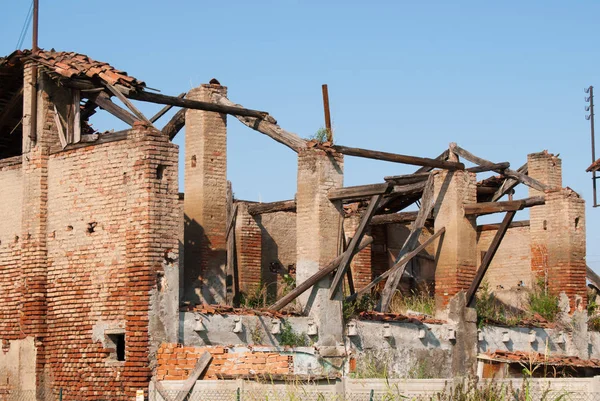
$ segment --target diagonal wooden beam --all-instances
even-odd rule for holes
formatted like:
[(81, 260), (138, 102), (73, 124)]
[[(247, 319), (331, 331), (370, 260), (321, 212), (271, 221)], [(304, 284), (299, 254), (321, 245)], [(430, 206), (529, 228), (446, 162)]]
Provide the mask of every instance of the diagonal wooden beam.
[(346, 298), (346, 302), (352, 301), (363, 295), (384, 279), (400, 270), (405, 268), (406, 264), (416, 256), (424, 249), (441, 235), (445, 232), (445, 228), (443, 227), (420, 245), (413, 250), (402, 257), (388, 270), (376, 278), (370, 283), (353, 294)]
[[(338, 256), (306, 280), (301, 283), (295, 288), (275, 303), (268, 308), (271, 310), (280, 310), (321, 280), (327, 276), (336, 269), (337, 269), (345, 254), (345, 253)], [(365, 236), (359, 244), (357, 252), (359, 252), (373, 242), (373, 238), (369, 236)]]
[[(512, 178), (506, 178), (498, 190), (492, 195), (491, 201), (495, 202), (511, 191), (515, 187), (519, 184), (519, 180)], [(526, 175), (528, 172), (528, 164), (526, 163), (520, 167), (517, 171), (518, 172)]]
[(133, 126), (135, 122), (140, 120), (124, 109), (112, 102), (109, 97), (105, 92), (100, 92), (98, 93), (89, 95), (91, 100), (95, 103), (100, 107), (129, 125)]
[[(150, 122), (153, 123), (157, 121), (159, 119), (165, 114), (173, 107), (175, 107), (172, 105), (166, 105), (153, 116), (150, 118)], [(181, 99), (182, 97), (183, 99), (187, 93), (185, 92), (184, 92), (177, 96), (177, 97)]]
[[(543, 192), (549, 188), (548, 186), (522, 173), (506, 168), (508, 169), (496, 169), (492, 170), (511, 178), (515, 179), (524, 184), (530, 187)], [(452, 151), (463, 158), (481, 166), (488, 166), (494, 164), (494, 163), (476, 156), (464, 149), (453, 143), (451, 146)]]
[(331, 201), (353, 199), (382, 194), (385, 194), (392, 190), (393, 186), (392, 183), (384, 183), (372, 184), (337, 188), (330, 190), (328, 194), (328, 199)]
[(144, 114), (138, 109), (118, 90), (113, 86), (107, 83), (106, 82), (106, 86), (109, 90), (114, 95), (136, 116), (141, 120), (146, 122), (151, 125), (153, 125)]
[[(251, 128), (268, 136), (274, 140), (288, 147), (297, 153), (302, 149), (306, 148), (306, 141), (295, 134), (287, 131), (281, 128), (273, 117), (269, 116), (266, 118), (258, 118), (251, 116), (247, 116), (239, 114), (233, 114), (241, 123)], [(231, 107), (242, 107), (234, 103), (227, 98), (218, 94), (213, 94), (213, 100), (220, 105)]]
[(23, 93), (23, 87), (21, 87), (19, 91), (14, 94), (10, 100), (4, 107), (4, 108), (0, 114), (0, 130), (4, 126), (20, 104), (22, 105)]
[(364, 236), (366, 228), (368, 227), (382, 197), (383, 195), (379, 194), (372, 197), (368, 207), (361, 219), (360, 223), (346, 251), (344, 252), (342, 260), (340, 263), (331, 285), (329, 295), (332, 300), (334, 299), (340, 287), (347, 269), (353, 257), (358, 251), (358, 246)]
[(471, 306), (478, 288), (482, 281), (484, 276), (500, 245), (517, 211), (508, 211), (506, 214), (487, 251), (476, 274), (476, 275), (467, 292), (467, 305)]
[(169, 137), (170, 140), (173, 140), (179, 131), (184, 127), (185, 123), (185, 117), (187, 109), (180, 109), (163, 128), (161, 131), (164, 135)]
[[(421, 201), (421, 205), (419, 212), (408, 237), (398, 255), (396, 262), (415, 249), (418, 245), (418, 240), (425, 223), (430, 214), (434, 204), (434, 174), (432, 173), (429, 178), (425, 187)], [(406, 263), (393, 274), (388, 279), (384, 288), (378, 308), (380, 312), (387, 312), (392, 298), (397, 287), (405, 270)]]
[(477, 215), (479, 216), (494, 213), (510, 211), (517, 211), (526, 208), (545, 204), (545, 196), (538, 196), (536, 197), (531, 197), (519, 200), (498, 202), (486, 202), (465, 204), (464, 209), (465, 215)]

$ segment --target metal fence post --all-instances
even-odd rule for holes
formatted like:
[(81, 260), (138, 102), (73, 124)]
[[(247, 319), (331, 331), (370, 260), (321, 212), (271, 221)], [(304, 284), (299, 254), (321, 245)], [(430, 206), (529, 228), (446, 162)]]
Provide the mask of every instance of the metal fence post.
[(236, 400), (239, 401), (241, 400), (241, 390), (239, 386), (237, 389), (237, 391)]
[(370, 393), (370, 397), (369, 399), (370, 401), (374, 401), (374, 389), (371, 389)]

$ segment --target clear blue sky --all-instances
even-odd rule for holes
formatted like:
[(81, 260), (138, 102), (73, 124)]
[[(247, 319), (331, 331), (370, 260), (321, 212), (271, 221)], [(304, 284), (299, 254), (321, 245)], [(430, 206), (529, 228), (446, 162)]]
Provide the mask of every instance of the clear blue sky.
[[(328, 83), (336, 141), (341, 144), (430, 157), (436, 156), (453, 141), (490, 161), (509, 161), (515, 169), (526, 161), (526, 154), (547, 149), (563, 158), (564, 184), (579, 192), (587, 200), (588, 263), (600, 272), (600, 209), (591, 208), (591, 176), (584, 171), (591, 162), (589, 124), (584, 118), (584, 87), (596, 83), (600, 95), (600, 54), (597, 44), (600, 1), (505, 1), (501, 2), (391, 1), (190, 1), (40, 0), (40, 47), (77, 51), (110, 63), (168, 94), (178, 94), (215, 77), (228, 87), (230, 99), (245, 106), (268, 111), (287, 129), (307, 138), (323, 125), (321, 84)], [(296, 162), (295, 153), (229, 118), (228, 171), (237, 198), (270, 201), (293, 198), (295, 192)], [(413, 167), (346, 157), (345, 185), (380, 182), (384, 175), (410, 173)], [(14, 51), (30, 2), (13, 1), (3, 4), (3, 22), (0, 26), (0, 55)], [(94, 121), (96, 128), (123, 128), (117, 120), (99, 115)], [(141, 109), (151, 115), (159, 106), (141, 104)], [(31, 47), (29, 34), (23, 47)], [(181, 144), (181, 134), (174, 142)]]

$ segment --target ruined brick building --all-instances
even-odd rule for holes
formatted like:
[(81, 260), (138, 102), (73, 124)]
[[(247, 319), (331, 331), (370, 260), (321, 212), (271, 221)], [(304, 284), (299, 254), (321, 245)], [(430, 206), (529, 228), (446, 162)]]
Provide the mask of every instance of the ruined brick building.
[[(543, 352), (543, 342), (549, 340), (557, 350), (589, 362), (600, 356), (600, 337), (589, 331), (584, 317), (566, 341), (557, 340), (560, 331), (545, 327), (511, 328), (512, 346), (497, 338), (499, 329), (490, 326), (478, 333), (471, 305), (475, 292), (484, 278), (498, 299), (518, 307), (519, 299), (540, 280), (550, 293), (562, 296), (564, 312), (577, 317), (586, 307), (585, 220), (584, 201), (573, 190), (563, 188), (560, 159), (547, 152), (529, 154), (526, 164), (515, 171), (506, 163), (491, 163), (453, 144), (437, 158), (429, 159), (307, 141), (282, 129), (268, 113), (243, 108), (227, 100), (227, 89), (214, 80), (177, 98), (153, 93), (141, 81), (106, 64), (76, 53), (18, 51), (0, 60), (0, 211), (0, 389), (36, 390), (40, 395), (64, 389), (69, 399), (129, 399), (151, 383), (187, 379), (204, 349), (214, 357), (201, 377), (226, 379), (271, 374), (281, 377), (339, 377), (355, 369), (364, 355), (385, 353), (396, 370), (407, 371), (409, 361), (434, 361), (436, 377), (449, 377), (458, 372), (475, 372), (494, 362), (495, 351), (531, 351), (530, 330), (541, 345), (532, 349)], [(234, 199), (227, 178), (227, 115), (293, 149), (299, 155), (296, 199), (266, 204)], [(344, 188), (344, 156), (367, 157), (422, 166), (412, 175), (385, 177), (382, 183)], [(404, 316), (386, 313), (398, 287), (404, 295), (415, 289), (432, 293), (436, 302), (436, 316)], [(353, 321), (344, 321), (343, 302), (373, 292), (381, 295), (375, 312), (367, 311)], [(154, 125), (165, 110), (148, 120), (130, 100), (148, 101), (182, 108), (160, 131)], [(127, 131), (98, 133), (87, 122), (101, 108), (131, 125)], [(185, 124), (185, 195), (178, 191), (178, 147), (170, 142)], [(301, 350), (280, 345), (281, 322), (311, 339)], [(274, 303), (270, 308), (258, 310), (232, 309), (257, 292)], [(503, 224), (477, 225), (477, 216), (505, 212)], [(512, 200), (512, 188), (521, 183), (530, 186), (528, 199)], [(512, 221), (516, 211), (530, 208), (529, 221)], [(419, 211), (402, 211), (419, 200)], [(478, 180), (477, 173), (500, 174)], [(294, 277), (296, 290), (286, 291)], [(475, 164), (466, 168), (461, 159)], [(110, 100), (118, 99), (127, 109)]]

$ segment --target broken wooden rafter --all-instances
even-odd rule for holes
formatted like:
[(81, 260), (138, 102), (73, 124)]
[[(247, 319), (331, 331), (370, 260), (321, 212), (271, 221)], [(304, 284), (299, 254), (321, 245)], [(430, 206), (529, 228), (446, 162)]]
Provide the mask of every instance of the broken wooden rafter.
[(252, 216), (283, 211), (287, 211), (291, 212), (296, 211), (296, 200), (287, 200), (285, 201), (281, 201), (266, 203), (254, 203), (248, 205), (248, 213)]
[(367, 227), (368, 227), (382, 197), (380, 193), (371, 198), (368, 208), (364, 213), (352, 239), (345, 252), (334, 277), (330, 288), (329, 297), (331, 300), (335, 299), (337, 293), (340, 289), (342, 281), (347, 269), (356, 253), (358, 253), (358, 247), (365, 233)]
[[(338, 256), (324, 267), (320, 269), (314, 274), (306, 280), (299, 284), (294, 289), (268, 308), (268, 309), (277, 311), (283, 308), (303, 293), (328, 275), (336, 269), (337, 269), (345, 253)], [(365, 248), (373, 242), (373, 238), (369, 236), (364, 236), (357, 249), (358, 252)]]
[(537, 196), (520, 200), (499, 202), (488, 202), (465, 204), (464, 207), (465, 215), (482, 215), (501, 212), (516, 211), (529, 207), (541, 205), (545, 204), (545, 200), (544, 196)]
[(415, 211), (413, 212), (406, 212), (394, 213), (378, 215), (374, 216), (371, 221), (371, 225), (401, 224), (404, 223), (415, 221), (419, 212)]
[(133, 126), (135, 122), (139, 121), (139, 119), (131, 114), (129, 112), (112, 102), (109, 97), (105, 92), (98, 92), (100, 93), (88, 95), (91, 100), (100, 107), (129, 125)]
[(365, 149), (348, 147), (339, 145), (333, 145), (331, 148), (340, 153), (350, 156), (360, 157), (413, 165), (451, 170), (464, 170), (464, 164), (459, 162), (454, 162), (442, 160), (425, 158), (378, 151)]
[(171, 119), (163, 128), (161, 131), (164, 135), (169, 137), (170, 140), (173, 140), (179, 131), (184, 127), (185, 123), (185, 119), (186, 109), (179, 109), (176, 113)]
[(424, 249), (441, 235), (445, 232), (445, 228), (443, 227), (420, 245), (410, 252), (407, 253), (401, 258), (388, 270), (376, 278), (370, 283), (356, 292), (356, 293), (346, 298), (346, 302), (352, 301), (363, 295), (369, 291), (379, 283), (389, 276), (395, 273), (409, 262), (415, 257)]
[(475, 296), (476, 292), (484, 277), (486, 272), (498, 249), (517, 211), (512, 211), (508, 211), (505, 216), (489, 247), (473, 280), (467, 292), (467, 305), (471, 306)]
[[(153, 123), (157, 121), (159, 119), (165, 114), (173, 107), (175, 106), (171, 105), (166, 105), (160, 110), (152, 117), (150, 118), (150, 122)], [(176, 97), (180, 98), (184, 98), (186, 94), (185, 91), (178, 96)]]
[[(496, 201), (514, 189), (515, 186), (519, 184), (518, 180), (514, 178), (506, 178), (500, 187), (493, 195), (491, 201)], [(528, 172), (528, 164), (526, 163), (520, 167), (516, 172), (526, 175)]]
[(597, 275), (590, 267), (586, 265), (586, 274), (587, 280), (589, 280), (596, 289), (600, 290), (600, 276)]
[(389, 183), (382, 183), (378, 184), (372, 184), (355, 186), (338, 188), (330, 190), (328, 194), (329, 201), (343, 200), (356, 199), (373, 196), (374, 195), (382, 195), (387, 193), (392, 189), (392, 185)]
[(152, 124), (149, 119), (126, 98), (120, 91), (110, 84), (106, 82), (107, 89), (121, 101), (132, 113), (142, 121), (144, 121), (150, 125)]
[[(511, 178), (515, 179), (524, 184), (542, 192), (550, 188), (548, 186), (522, 173), (507, 168), (505, 169), (494, 169), (492, 170)], [(481, 166), (492, 166), (494, 163), (476, 156), (464, 149), (453, 143), (451, 146), (452, 151), (461, 157)]]
[[(259, 118), (237, 114), (233, 114), (240, 122), (249, 127), (268, 136), (274, 140), (288, 147), (298, 153), (302, 149), (306, 148), (306, 141), (297, 135), (283, 129), (278, 125), (276, 120), (270, 116), (266, 116), (269, 118)], [(213, 96), (213, 100), (219, 105), (231, 107), (242, 107), (232, 102), (226, 97), (215, 93)]]
[[(422, 230), (428, 217), (433, 209), (434, 201), (434, 173), (431, 173), (425, 187), (421, 201), (421, 205), (416, 219), (411, 229), (410, 233), (396, 259), (396, 263), (404, 256), (414, 250), (418, 245), (418, 241)], [(391, 275), (387, 281), (378, 306), (380, 312), (387, 312), (393, 296), (398, 285), (405, 270), (406, 262)]]
[(254, 110), (236, 106), (231, 106), (215, 103), (188, 99), (143, 91), (124, 93), (124, 95), (130, 99), (166, 105), (170, 105), (180, 107), (191, 109), (207, 111), (239, 116), (256, 117), (254, 118), (264, 119), (268, 118), (268, 113), (263, 111)]

